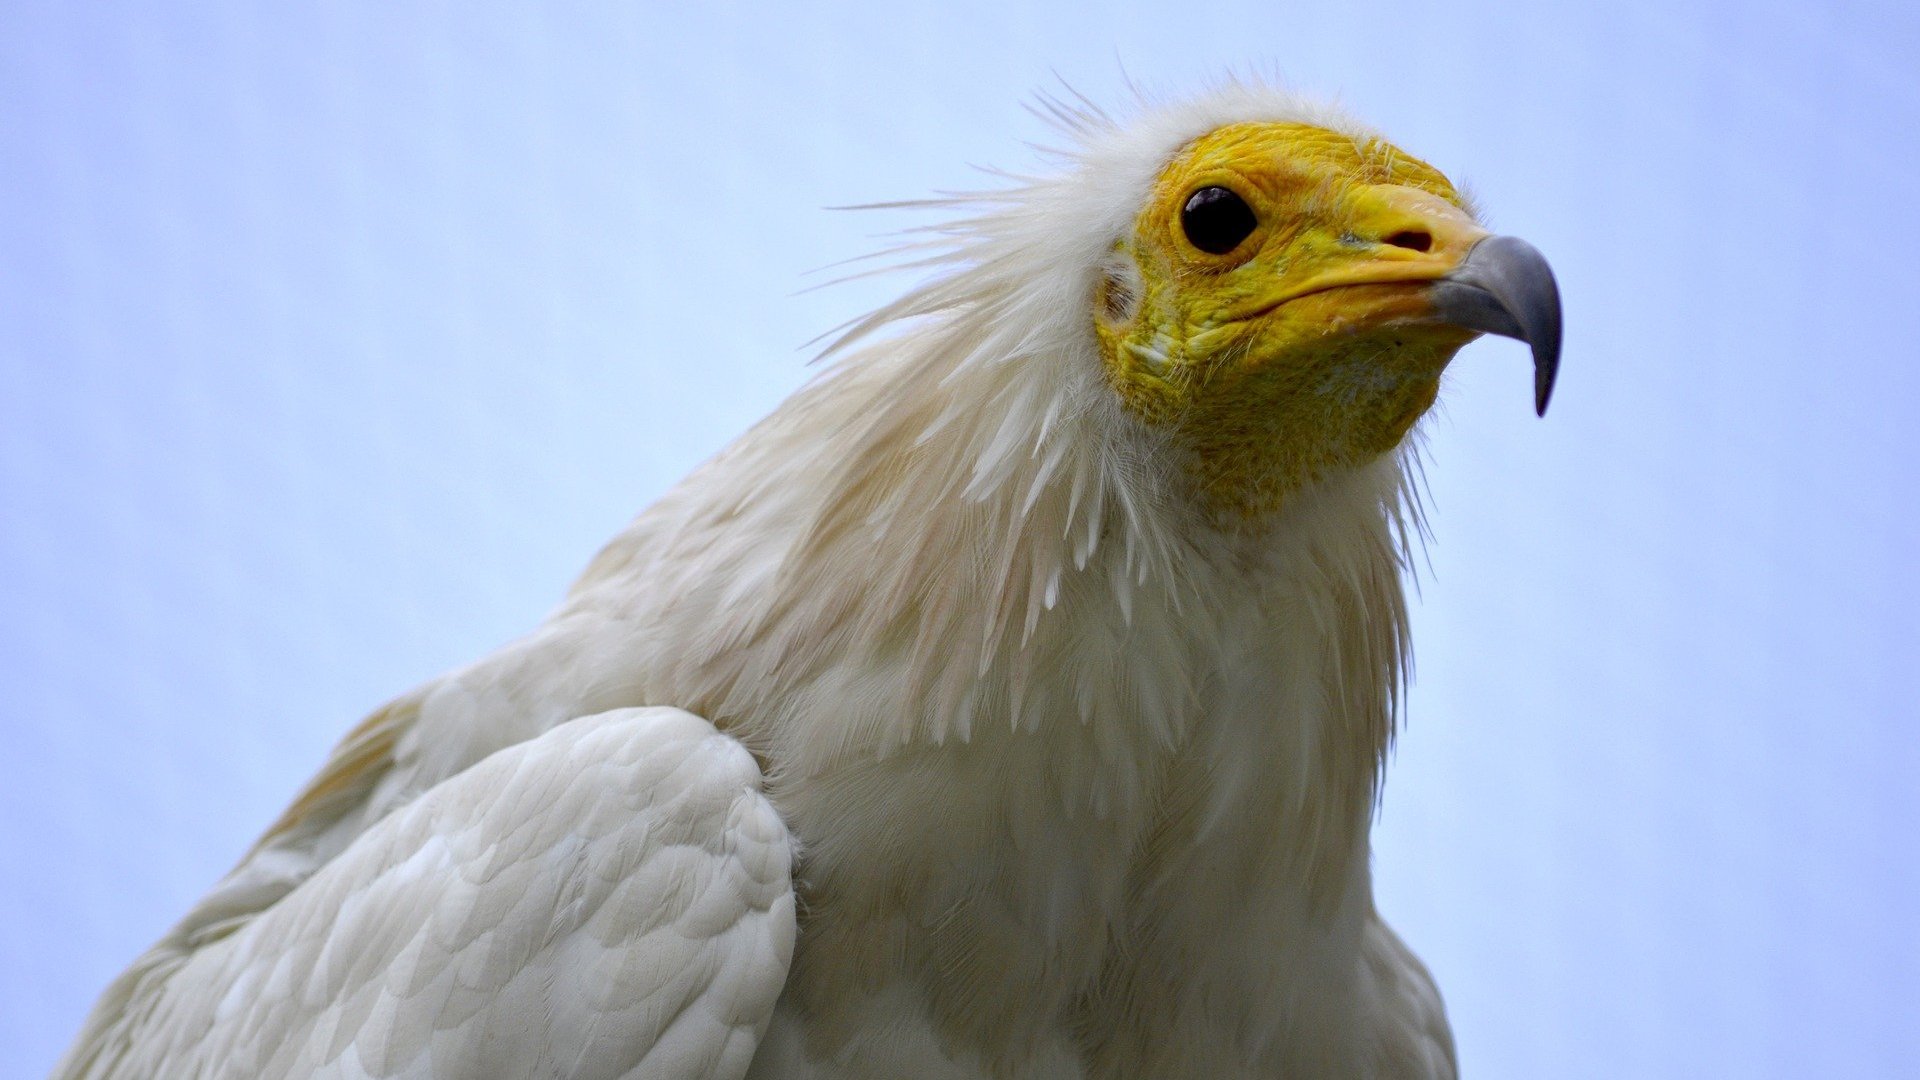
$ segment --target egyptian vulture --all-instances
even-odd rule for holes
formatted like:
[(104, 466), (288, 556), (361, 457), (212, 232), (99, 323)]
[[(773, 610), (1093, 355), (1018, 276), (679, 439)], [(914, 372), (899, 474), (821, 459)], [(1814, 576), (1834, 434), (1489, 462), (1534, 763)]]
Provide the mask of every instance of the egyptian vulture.
[(1407, 441), (1456, 351), (1483, 331), (1529, 342), (1542, 411), (1557, 368), (1561, 316), (1549, 267), (1524, 241), (1489, 235), (1448, 177), (1343, 116), (1264, 86), (1235, 84), (1116, 120), (1090, 107), (1051, 104), (1067, 144), (1047, 174), (941, 203), (957, 218), (908, 247), (929, 280), (848, 329), (822, 374), (645, 511), (594, 558), (557, 612), (525, 639), (402, 695), (357, 725), (233, 871), (105, 992), (55, 1075), (64, 1078), (842, 1078), (1451, 1077), (1453, 1045), (1436, 986), (1372, 907), (1368, 836), (1408, 650), (1401, 575), (1412, 519)]

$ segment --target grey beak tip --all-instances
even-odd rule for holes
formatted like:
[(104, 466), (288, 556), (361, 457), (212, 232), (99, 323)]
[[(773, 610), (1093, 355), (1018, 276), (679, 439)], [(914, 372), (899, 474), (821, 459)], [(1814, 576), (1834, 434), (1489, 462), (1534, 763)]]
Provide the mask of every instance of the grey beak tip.
[(1433, 289), (1433, 304), (1438, 316), (1450, 324), (1525, 341), (1531, 346), (1535, 371), (1535, 413), (1543, 417), (1557, 376), (1562, 340), (1561, 310), (1556, 280), (1544, 256), (1528, 242), (1510, 236), (1492, 236), (1477, 242), (1459, 266)]
[(1551, 397), (1557, 372), (1558, 361), (1557, 348), (1549, 355), (1535, 345), (1534, 352), (1535, 378), (1535, 403), (1537, 416), (1544, 417)]

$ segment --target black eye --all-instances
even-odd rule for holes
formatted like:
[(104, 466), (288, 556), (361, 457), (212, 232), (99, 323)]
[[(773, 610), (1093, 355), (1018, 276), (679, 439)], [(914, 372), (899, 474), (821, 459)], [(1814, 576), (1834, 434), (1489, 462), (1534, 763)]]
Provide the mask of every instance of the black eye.
[(1186, 236), (1195, 247), (1211, 254), (1224, 254), (1231, 251), (1253, 232), (1258, 223), (1253, 211), (1241, 197), (1225, 187), (1209, 186), (1197, 190), (1189, 197), (1182, 210), (1181, 221)]

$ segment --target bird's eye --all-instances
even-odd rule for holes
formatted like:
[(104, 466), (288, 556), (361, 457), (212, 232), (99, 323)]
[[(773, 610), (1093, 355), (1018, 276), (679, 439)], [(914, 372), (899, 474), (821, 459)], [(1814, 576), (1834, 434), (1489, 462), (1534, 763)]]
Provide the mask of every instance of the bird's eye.
[(1231, 251), (1253, 232), (1258, 223), (1253, 211), (1241, 197), (1225, 187), (1208, 185), (1193, 192), (1184, 205), (1181, 216), (1182, 227), (1188, 240), (1199, 250), (1213, 254), (1224, 254)]

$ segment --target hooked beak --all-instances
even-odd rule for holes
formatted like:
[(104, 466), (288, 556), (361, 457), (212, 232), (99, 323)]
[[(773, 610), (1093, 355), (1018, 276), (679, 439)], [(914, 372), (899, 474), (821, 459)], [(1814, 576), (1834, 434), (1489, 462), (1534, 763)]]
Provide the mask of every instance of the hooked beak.
[(1543, 255), (1529, 243), (1514, 237), (1495, 235), (1477, 241), (1460, 264), (1432, 285), (1428, 295), (1437, 321), (1467, 329), (1513, 338), (1530, 344), (1534, 363), (1536, 413), (1543, 416), (1552, 392), (1558, 369), (1562, 334), (1561, 310), (1555, 277)]

